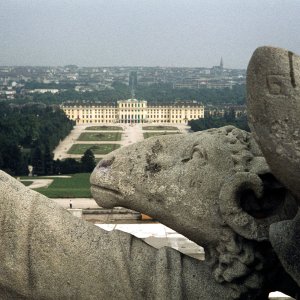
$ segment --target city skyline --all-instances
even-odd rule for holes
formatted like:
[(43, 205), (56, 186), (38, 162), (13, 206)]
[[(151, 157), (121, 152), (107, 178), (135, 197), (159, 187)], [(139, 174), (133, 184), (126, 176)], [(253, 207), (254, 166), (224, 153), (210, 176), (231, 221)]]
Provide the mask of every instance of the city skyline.
[(247, 1), (227, 0), (222, 1), (180, 0), (116, 0), (112, 1), (80, 0), (23, 0), (11, 0), (0, 3), (0, 38), (2, 42), (0, 61), (0, 66), (61, 66), (73, 64), (83, 67), (119, 66), (172, 67), (211, 67), (219, 64), (222, 56), (225, 68), (238, 69), (245, 69), (255, 48), (264, 45), (270, 45), (285, 48), (300, 54), (300, 41), (296, 38), (300, 22), (300, 0)]
[[(171, 66), (163, 66), (157, 65), (157, 66), (135, 65), (97, 65), (91, 66), (93, 65), (87, 66), (74, 64), (58, 65), (0, 65), (0, 68), (6, 68), (4, 67), (13, 68), (19, 68), (17, 67), (24, 68), (31, 68), (29, 67), (36, 68), (54, 68), (52, 69), (59, 68), (68, 68), (89, 69), (114, 69), (112, 68), (121, 69), (127, 69), (133, 71), (137, 71), (148, 68), (149, 69), (208, 69), (206, 70), (212, 69), (216, 67), (220, 67), (220, 62), (214, 65), (210, 66), (175, 66), (177, 65)], [(246, 70), (246, 68), (235, 68), (223, 67), (224, 69), (233, 70)], [(218, 62), (218, 59), (216, 59), (216, 62)], [(224, 61), (222, 58), (221, 56), (222, 61)]]

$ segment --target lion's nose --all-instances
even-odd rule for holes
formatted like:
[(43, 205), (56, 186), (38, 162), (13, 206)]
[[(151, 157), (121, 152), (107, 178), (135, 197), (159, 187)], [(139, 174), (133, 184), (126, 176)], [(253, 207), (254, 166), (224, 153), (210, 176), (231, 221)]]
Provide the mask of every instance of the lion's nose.
[(97, 167), (100, 168), (106, 168), (110, 167), (113, 163), (115, 159), (115, 157), (113, 156), (110, 158), (106, 159), (102, 159), (99, 163)]

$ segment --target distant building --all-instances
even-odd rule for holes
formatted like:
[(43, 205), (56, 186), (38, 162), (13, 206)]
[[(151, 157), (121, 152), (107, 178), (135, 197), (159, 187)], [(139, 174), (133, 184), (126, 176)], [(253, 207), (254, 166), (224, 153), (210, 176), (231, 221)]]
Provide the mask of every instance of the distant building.
[(211, 75), (216, 76), (222, 76), (224, 71), (224, 66), (223, 59), (221, 56), (220, 65), (218, 66), (213, 66), (211, 70)]
[(15, 99), (16, 93), (16, 91), (14, 90), (1, 90), (0, 92), (0, 96), (1, 98), (4, 97), (4, 99), (11, 100)]
[(148, 105), (146, 100), (129, 99), (127, 100), (121, 100), (117, 101), (117, 106), (111, 105), (96, 105), (92, 104), (72, 105), (63, 104), (61, 108), (65, 113), (69, 119), (76, 121), (77, 124), (96, 123), (181, 123), (185, 124), (190, 120), (195, 119), (204, 118), (204, 106), (195, 102), (179, 102), (168, 105)]
[(55, 94), (59, 92), (59, 89), (36, 89), (28, 91), (31, 93), (38, 93), (42, 94), (47, 93)]
[(228, 105), (221, 104), (223, 105), (207, 105), (205, 109), (208, 114), (214, 116), (224, 116), (225, 112), (227, 112), (231, 110), (233, 110), (235, 114), (235, 117), (238, 118), (245, 116), (247, 116), (247, 107), (248, 106), (244, 105), (226, 104)]

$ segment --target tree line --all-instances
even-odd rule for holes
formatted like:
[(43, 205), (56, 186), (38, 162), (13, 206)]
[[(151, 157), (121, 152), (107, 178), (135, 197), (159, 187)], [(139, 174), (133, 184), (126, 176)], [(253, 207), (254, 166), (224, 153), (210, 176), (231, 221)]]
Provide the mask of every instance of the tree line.
[[(62, 160), (56, 159), (58, 160), (53, 160), (53, 155), (48, 152), (42, 153), (39, 148), (35, 148), (33, 154), (31, 161), (31, 165), (33, 166), (32, 175), (39, 175), (37, 176), (46, 175), (58, 175), (65, 174), (84, 173), (88, 173), (92, 172), (96, 165), (95, 158), (93, 152), (89, 149), (87, 149), (79, 161), (73, 158), (69, 158)], [(26, 176), (28, 174), (28, 170), (27, 172)]]
[(250, 132), (250, 130), (248, 124), (247, 117), (245, 114), (239, 115), (237, 115), (233, 107), (228, 110), (225, 110), (224, 114), (211, 114), (208, 112), (206, 112), (204, 118), (190, 121), (187, 124), (191, 126), (191, 130), (195, 132), (204, 130), (212, 128), (217, 128), (228, 125), (232, 125), (236, 127), (247, 131)]
[(50, 172), (51, 168), (52, 152), (59, 142), (67, 136), (74, 126), (74, 122), (68, 119), (64, 113), (58, 107), (37, 103), (29, 103), (22, 105), (9, 104), (5, 102), (0, 102), (0, 168), (8, 173), (12, 175), (28, 175), (28, 165), (32, 165), (36, 161), (43, 160), (43, 169), (40, 164), (35, 172), (46, 174)]
[(159, 104), (168, 103), (174, 102), (174, 100), (194, 100), (200, 102), (204, 104), (211, 104), (215, 105), (220, 104), (236, 104), (240, 105), (245, 104), (246, 95), (246, 91), (245, 84), (239, 85), (235, 85), (231, 88), (214, 89), (208, 88), (195, 89), (183, 88), (174, 89), (172, 84), (155, 84), (148, 86), (138, 86), (136, 90), (136, 95), (138, 99), (144, 99), (151, 103)]
[[(179, 88), (174, 89), (172, 84), (168, 83), (156, 83), (149, 86), (145, 86), (137, 85), (135, 92), (135, 97), (138, 99), (144, 99), (153, 104), (166, 104), (173, 103), (177, 100), (195, 100), (204, 104), (212, 104), (214, 105), (227, 103), (228, 104), (245, 104), (246, 94), (245, 84), (235, 85), (231, 88), (214, 89), (206, 88), (197, 89)], [(47, 104), (60, 104), (67, 101), (77, 101), (82, 102), (84, 101), (93, 103), (97, 102), (106, 103), (112, 103), (122, 99), (127, 99), (131, 97), (130, 87), (120, 82), (113, 82), (112, 89), (106, 89), (98, 91), (84, 92), (78, 92), (73, 89), (68, 89), (54, 95), (50, 93), (40, 94), (35, 94), (24, 96), (19, 94), (13, 102), (26, 103), (29, 101), (36, 102), (41, 102)]]

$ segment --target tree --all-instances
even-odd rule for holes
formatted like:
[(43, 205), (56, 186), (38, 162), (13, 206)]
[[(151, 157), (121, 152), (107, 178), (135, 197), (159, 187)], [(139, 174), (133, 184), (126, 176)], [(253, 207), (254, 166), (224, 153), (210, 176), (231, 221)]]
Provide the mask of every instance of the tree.
[(12, 175), (17, 175), (17, 176), (26, 174), (27, 164), (27, 163), (24, 157), (21, 152), (20, 147), (15, 144), (7, 144), (2, 153), (2, 157), (3, 163), (2, 167), (4, 171)]
[(84, 154), (81, 158), (82, 170), (85, 172), (92, 172), (96, 165), (95, 158), (95, 157), (93, 153), (90, 149), (87, 149), (84, 153)]
[(70, 174), (77, 173), (81, 171), (81, 165), (79, 162), (72, 158), (68, 158), (62, 161), (56, 161), (56, 168), (59, 167), (59, 170), (60, 174)]
[(36, 175), (44, 175), (45, 170), (44, 169), (44, 162), (42, 152), (40, 148), (38, 147), (36, 147), (33, 152), (31, 161), (33, 168), (33, 174)]
[(234, 108), (231, 108), (227, 111), (225, 111), (224, 118), (226, 122), (235, 122), (236, 118), (236, 114)]
[(53, 154), (51, 154), (50, 149), (48, 145), (47, 144), (45, 148), (44, 159), (44, 165), (45, 175), (52, 175), (53, 173)]
[(191, 130), (197, 132), (195, 131), (200, 131), (212, 128), (217, 128), (228, 125), (232, 125), (238, 128), (248, 131), (250, 131), (247, 121), (247, 117), (244, 115), (239, 116), (241, 117), (236, 118), (234, 109), (230, 109), (230, 110), (225, 112), (224, 116), (216, 114), (214, 115), (210, 115), (206, 112), (204, 118), (195, 120), (191, 120), (187, 123), (191, 126)]
[(31, 160), (34, 167), (34, 174), (38, 175), (51, 174), (54, 172), (52, 157), (51, 153), (57, 145), (73, 128), (74, 122), (68, 119), (64, 112), (54, 105), (49, 106), (39, 103), (24, 103), (23, 105), (9, 104), (5, 102), (0, 105), (0, 137), (0, 168), (15, 176), (28, 174), (29, 153), (31, 153)]
[(1, 152), (0, 153), (0, 169), (3, 167), (4, 163), (3, 158)]

